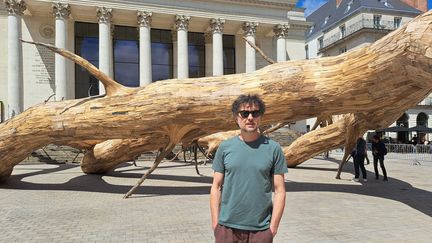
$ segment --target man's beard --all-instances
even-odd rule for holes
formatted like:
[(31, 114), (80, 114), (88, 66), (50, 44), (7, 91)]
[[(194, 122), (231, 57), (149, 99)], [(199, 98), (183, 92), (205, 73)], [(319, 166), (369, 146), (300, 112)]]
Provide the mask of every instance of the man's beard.
[(242, 132), (250, 133), (254, 133), (257, 132), (259, 128), (257, 127), (259, 126), (255, 126), (255, 127), (251, 129), (252, 128), (247, 128), (246, 126), (240, 130), (242, 130)]

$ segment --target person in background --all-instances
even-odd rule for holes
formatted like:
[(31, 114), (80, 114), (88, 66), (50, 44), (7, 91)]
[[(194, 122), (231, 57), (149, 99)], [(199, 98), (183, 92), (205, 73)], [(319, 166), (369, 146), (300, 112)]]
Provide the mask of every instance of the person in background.
[(418, 142), (418, 138), (417, 135), (413, 135), (415, 136), (411, 139), (411, 143), (415, 146), (416, 146)]
[(384, 178), (383, 181), (388, 181), (387, 174), (384, 164), (384, 157), (387, 153), (387, 150), (384, 143), (381, 141), (379, 136), (378, 135), (374, 135), (373, 137), (372, 146), (373, 159), (375, 175), (375, 179), (379, 180), (378, 164), (378, 160), (383, 173)]
[(363, 182), (367, 182), (367, 174), (366, 170), (364, 166), (364, 163), (366, 155), (366, 141), (362, 138), (364, 137), (359, 137), (357, 140), (355, 151), (353, 158), (354, 162), (355, 176), (353, 180), (354, 181), (358, 182), (359, 181), (359, 177), (360, 171), (361, 169), (363, 180)]

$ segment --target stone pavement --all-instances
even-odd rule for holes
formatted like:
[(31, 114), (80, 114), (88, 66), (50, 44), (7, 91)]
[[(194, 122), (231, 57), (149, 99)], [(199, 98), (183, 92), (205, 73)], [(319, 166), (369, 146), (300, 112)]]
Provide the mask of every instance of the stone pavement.
[[(209, 192), (212, 172), (210, 164), (200, 166), (201, 176), (196, 175), (194, 167), (188, 164), (176, 162), (163, 163), (130, 200), (121, 198), (151, 164), (150, 162), (138, 162), (138, 168), (128, 164), (107, 175), (84, 175), (78, 165), (64, 164), (57, 165), (37, 163), (17, 165), (10, 180), (6, 184), (0, 185), (0, 242), (213, 242), (213, 235), (210, 226), (209, 201)], [(369, 172), (369, 181), (366, 183), (352, 182), (352, 163), (347, 164), (341, 180), (334, 179), (337, 166), (336, 160), (315, 158), (304, 163), (297, 168), (290, 170), (286, 177), (287, 197), (285, 212), (275, 242), (430, 242), (432, 237), (432, 163), (424, 163), (420, 166), (412, 166), (409, 161), (391, 159), (386, 161), (389, 178), (388, 182), (374, 180), (372, 164), (365, 166)]]

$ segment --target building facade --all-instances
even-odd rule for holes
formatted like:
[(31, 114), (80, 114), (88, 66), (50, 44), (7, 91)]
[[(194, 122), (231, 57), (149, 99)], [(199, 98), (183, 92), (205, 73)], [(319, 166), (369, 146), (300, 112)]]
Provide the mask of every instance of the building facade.
[(0, 29), (3, 34), (0, 38), (0, 96), (2, 120), (15, 116), (29, 107), (48, 100), (74, 99), (103, 94), (103, 86), (84, 69), (42, 47), (21, 43), (19, 39), (53, 44), (82, 56), (118, 82), (130, 87), (144, 86), (152, 82), (165, 79), (198, 77), (250, 72), (269, 64), (242, 40), (242, 36), (254, 43), (270, 57), (278, 61), (304, 59), (304, 34), (308, 26), (302, 9), (295, 8), (297, 0), (187, 0), (181, 1), (159, 0), (137, 0), (123, 1), (115, 0), (93, 1), (76, 0), (64, 1), (34, 0), (5, 0), (0, 6)]
[[(313, 22), (306, 35), (306, 44), (305, 46), (306, 58), (314, 58), (339, 55), (350, 50), (355, 49), (374, 42), (412, 19), (423, 12), (427, 11), (427, 0), (376, 0), (372, 1), (352, 0), (329, 0), (329, 1), (307, 17), (307, 21)], [(393, 125), (400, 125), (408, 127), (412, 127), (419, 125), (432, 126), (432, 97), (428, 97), (415, 107), (406, 111)], [(401, 142), (407, 142), (410, 138), (408, 132), (388, 133), (387, 135)], [(307, 127), (312, 127), (316, 119), (309, 119), (307, 122)], [(424, 138), (427, 134), (420, 134)]]

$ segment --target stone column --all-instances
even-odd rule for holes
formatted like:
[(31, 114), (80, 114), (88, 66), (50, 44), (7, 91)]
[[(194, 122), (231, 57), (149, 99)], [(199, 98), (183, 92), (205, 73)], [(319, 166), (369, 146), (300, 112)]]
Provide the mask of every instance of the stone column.
[(152, 82), (152, 74), (151, 51), (151, 19), (152, 13), (148, 12), (141, 11), (137, 11), (137, 18), (139, 26), (139, 48), (140, 78), (140, 86), (145, 86)]
[(288, 35), (289, 24), (280, 24), (278, 25), (276, 25), (273, 30), (277, 39), (277, 62), (281, 62), (286, 61), (287, 52), (286, 47), (286, 39)]
[(177, 78), (180, 79), (184, 79), (189, 77), (189, 71), (188, 48), (188, 26), (190, 18), (189, 16), (181, 15), (177, 15), (175, 18), (175, 22), (177, 33), (177, 73), (178, 71)]
[(213, 37), (213, 76), (218, 76), (223, 75), (223, 30), (225, 22), (225, 20), (223, 19), (211, 19), (210, 22), (210, 26), (212, 31)]
[[(97, 16), (99, 24), (99, 69), (106, 74), (112, 78), (112, 68), (113, 64), (112, 61), (112, 32), (111, 28), (112, 10), (111, 8), (99, 7), (97, 9)], [(99, 81), (99, 94), (105, 94), (105, 89), (102, 83)]]
[[(53, 13), (55, 17), (55, 45), (60, 48), (67, 49), (68, 24), (68, 20), (70, 13), (70, 8), (69, 4), (65, 4), (57, 2), (52, 4), (53, 9)], [(67, 99), (68, 90), (67, 86), (67, 63), (65, 58), (58, 54), (55, 54), (55, 90), (56, 100), (60, 100)]]
[[(255, 49), (251, 47), (247, 42), (246, 45), (246, 61), (245, 59), (246, 67), (246, 73), (252, 72), (256, 70), (256, 60), (255, 53), (256, 55)], [(258, 23), (252, 22), (245, 22), (242, 27), (246, 39), (252, 43), (255, 44), (255, 39), (256, 29), (258, 25)]]
[(208, 77), (213, 76), (213, 69), (212, 65), (213, 61), (212, 60), (212, 51), (213, 53), (212, 40), (213, 36), (212, 33), (208, 32), (207, 31), (204, 35), (205, 41), (205, 76)]
[(23, 0), (6, 0), (5, 3), (8, 14), (8, 84), (8, 101), (7, 118), (12, 118), (23, 111), (23, 70), (22, 49), (22, 45), (20, 41), (22, 37), (21, 22), (21, 17), (26, 8), (25, 4)]

